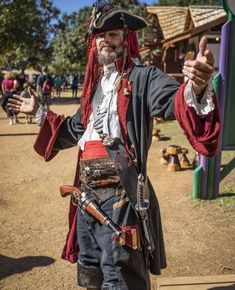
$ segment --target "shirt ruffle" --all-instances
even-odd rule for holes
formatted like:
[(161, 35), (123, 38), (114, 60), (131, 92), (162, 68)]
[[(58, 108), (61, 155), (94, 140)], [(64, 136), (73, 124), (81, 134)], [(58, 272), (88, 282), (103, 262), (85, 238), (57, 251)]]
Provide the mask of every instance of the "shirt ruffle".
[(209, 82), (207, 87), (201, 99), (200, 103), (198, 102), (197, 97), (193, 90), (192, 85), (192, 81), (190, 80), (189, 79), (188, 83), (185, 88), (184, 94), (184, 98), (186, 103), (189, 107), (193, 107), (198, 115), (202, 116), (206, 116), (207, 115), (212, 111), (214, 110), (215, 106), (212, 99), (213, 93), (212, 81)]

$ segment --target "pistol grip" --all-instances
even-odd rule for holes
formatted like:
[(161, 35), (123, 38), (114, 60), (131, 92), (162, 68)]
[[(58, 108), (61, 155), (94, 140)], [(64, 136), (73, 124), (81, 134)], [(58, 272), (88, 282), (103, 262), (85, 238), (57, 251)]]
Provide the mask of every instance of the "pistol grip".
[(78, 187), (67, 185), (62, 185), (64, 186), (60, 186), (60, 193), (62, 197), (67, 197), (68, 195), (72, 195), (73, 192), (74, 194), (74, 192), (79, 194), (80, 193), (80, 189)]

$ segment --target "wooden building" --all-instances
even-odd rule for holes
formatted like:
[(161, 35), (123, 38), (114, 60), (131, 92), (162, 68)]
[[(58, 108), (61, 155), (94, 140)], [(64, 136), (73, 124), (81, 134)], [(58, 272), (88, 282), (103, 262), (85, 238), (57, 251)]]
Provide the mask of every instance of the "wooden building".
[(227, 21), (227, 15), (221, 6), (191, 6), (187, 7), (157, 6), (148, 6), (147, 9), (148, 14), (147, 19), (150, 25), (142, 31), (141, 55), (145, 63), (157, 66), (164, 72), (172, 75), (180, 81), (183, 79), (182, 68), (185, 59), (192, 59), (197, 54), (199, 39), (205, 34), (208, 38), (208, 47), (213, 51), (215, 58), (215, 67), (218, 68), (219, 62), (219, 50), (220, 44), (221, 26)]

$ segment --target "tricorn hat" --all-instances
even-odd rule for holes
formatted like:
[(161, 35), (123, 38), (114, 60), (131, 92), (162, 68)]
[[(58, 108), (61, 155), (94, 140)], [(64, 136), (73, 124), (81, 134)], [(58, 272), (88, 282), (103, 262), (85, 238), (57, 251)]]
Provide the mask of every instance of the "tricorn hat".
[(89, 33), (93, 33), (101, 31), (111, 30), (123, 28), (127, 28), (134, 31), (142, 29), (148, 25), (147, 21), (143, 18), (123, 9), (119, 8), (107, 3), (103, 3), (106, 1), (97, 1), (93, 11), (92, 20), (89, 29)]

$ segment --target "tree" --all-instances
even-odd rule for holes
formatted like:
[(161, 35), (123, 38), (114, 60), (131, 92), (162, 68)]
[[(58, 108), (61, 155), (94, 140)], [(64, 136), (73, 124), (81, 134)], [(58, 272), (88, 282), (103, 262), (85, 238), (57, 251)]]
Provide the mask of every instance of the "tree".
[(28, 65), (39, 66), (48, 62), (49, 62), (51, 53), (50, 40), (52, 36), (52, 27), (53, 29), (52, 21), (58, 17), (59, 10), (52, 5), (52, 1), (48, 0), (0, 0), (0, 66), (6, 67), (16, 67), (24, 69)]
[(85, 59), (87, 47), (86, 46), (85, 35), (88, 29), (89, 25), (92, 8), (90, 7), (84, 7), (78, 12), (74, 12), (70, 15), (64, 14), (61, 19), (55, 30), (56, 32), (56, 36), (53, 40), (52, 44), (53, 50), (52, 61), (51, 65), (52, 69), (55, 73), (64, 74), (65, 71), (75, 71), (79, 69), (84, 71), (86, 58)]

